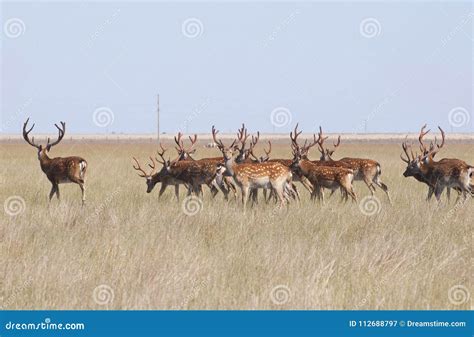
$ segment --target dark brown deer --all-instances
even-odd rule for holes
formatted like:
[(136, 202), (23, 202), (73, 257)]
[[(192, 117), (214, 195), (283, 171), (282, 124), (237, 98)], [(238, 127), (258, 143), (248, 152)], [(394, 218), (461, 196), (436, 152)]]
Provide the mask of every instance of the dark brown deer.
[(38, 150), (38, 157), (42, 171), (45, 173), (52, 186), (49, 197), (50, 202), (55, 193), (57, 198), (60, 199), (59, 184), (68, 183), (74, 183), (79, 185), (82, 193), (82, 206), (85, 202), (85, 177), (87, 166), (86, 160), (80, 157), (75, 156), (60, 158), (62, 157), (50, 158), (48, 154), (52, 147), (60, 143), (64, 136), (66, 127), (64, 122), (60, 122), (61, 126), (60, 128), (57, 124), (54, 124), (58, 131), (58, 139), (51, 143), (49, 137), (46, 145), (36, 144), (33, 136), (30, 141), (29, 135), (35, 125), (34, 123), (29, 130), (27, 130), (28, 118), (23, 126), (23, 137), (26, 142)]
[(442, 140), (441, 144), (437, 144), (436, 138), (429, 148), (429, 150), (423, 142), (423, 137), (431, 130), (425, 131), (426, 125), (422, 127), (419, 135), (420, 149), (422, 152), (419, 156), (415, 156), (411, 150), (411, 156), (408, 153), (406, 141), (402, 146), (407, 156), (408, 162), (402, 158), (408, 165), (404, 173), (404, 177), (413, 176), (418, 180), (425, 182), (429, 187), (428, 201), (433, 193), (439, 202), (443, 191), (446, 187), (449, 201), (449, 189), (452, 188), (458, 191), (465, 198), (473, 193), (473, 187), (470, 182), (472, 175), (473, 167), (462, 160), (446, 158), (436, 162), (434, 158), (439, 151), (445, 144), (445, 132), (439, 127), (441, 132)]
[[(373, 196), (375, 191), (375, 185), (382, 189), (386, 194), (389, 201), (391, 204), (391, 200), (387, 185), (381, 181), (381, 166), (376, 160), (358, 158), (344, 157), (335, 162), (348, 164), (348, 167), (354, 171), (354, 180), (359, 181), (363, 181), (369, 189)], [(320, 160), (329, 162), (333, 160), (332, 156), (340, 144), (340, 135), (337, 142), (333, 144), (334, 146), (331, 150), (324, 147), (324, 141), (329, 137), (323, 137), (322, 129), (320, 126), (319, 141), (319, 149), (321, 153)]]
[[(200, 159), (194, 159), (194, 154), (196, 150), (195, 146), (197, 142), (197, 134), (194, 135), (194, 137), (189, 136), (191, 146), (186, 149), (182, 140), (182, 134), (178, 133), (174, 138), (177, 145), (176, 149), (178, 153), (178, 160), (182, 160), (195, 161), (202, 163), (207, 163), (215, 166), (219, 163), (224, 163), (223, 157), (204, 158)], [(211, 185), (216, 186), (224, 193), (224, 198), (228, 201), (228, 196), (231, 190), (236, 197), (236, 188), (232, 180), (232, 177), (224, 175), (222, 179), (217, 180)]]
[[(133, 168), (138, 171), (138, 175), (146, 179), (147, 189), (147, 193), (151, 193), (157, 183), (161, 183), (161, 187), (159, 193), (159, 197), (160, 199), (168, 186), (174, 186), (175, 190), (175, 196), (178, 202), (179, 200), (179, 186), (184, 185), (188, 190), (188, 194), (191, 187), (184, 181), (177, 179), (171, 175), (170, 175), (168, 171), (162, 169), (157, 173), (156, 163), (154, 158), (149, 156), (151, 162), (149, 166), (152, 170), (148, 173), (142, 168), (138, 160), (134, 156), (133, 158), (135, 162)], [(158, 155), (163, 158), (163, 156), (166, 150), (160, 142), (161, 152), (157, 151)], [(164, 160), (160, 163), (164, 164)]]

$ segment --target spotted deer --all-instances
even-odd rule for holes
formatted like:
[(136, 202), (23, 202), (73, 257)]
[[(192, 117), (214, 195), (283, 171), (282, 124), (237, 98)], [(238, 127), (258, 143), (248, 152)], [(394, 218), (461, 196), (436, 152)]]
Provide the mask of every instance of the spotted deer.
[(75, 156), (60, 158), (62, 157), (50, 158), (48, 155), (52, 147), (60, 143), (65, 134), (66, 127), (64, 122), (60, 122), (61, 126), (60, 128), (56, 123), (55, 126), (58, 130), (58, 136), (57, 140), (51, 143), (48, 137), (46, 145), (36, 144), (33, 136), (30, 140), (29, 135), (35, 125), (34, 123), (28, 131), (27, 126), (29, 121), (29, 117), (23, 125), (23, 137), (26, 142), (38, 150), (38, 158), (40, 162), (40, 166), (42, 170), (46, 175), (52, 186), (49, 196), (50, 202), (55, 193), (57, 197), (60, 200), (59, 184), (72, 183), (79, 185), (82, 195), (82, 205), (85, 205), (85, 176), (87, 168), (87, 161), (81, 157)]
[[(374, 184), (380, 188), (385, 192), (390, 203), (392, 203), (387, 184), (382, 182), (381, 177), (382, 172), (380, 164), (376, 160), (357, 158), (345, 157), (334, 162), (348, 165), (344, 167), (351, 168), (354, 172), (354, 180), (359, 181), (363, 181), (369, 189), (373, 196), (376, 190)], [(340, 144), (341, 137), (339, 135), (337, 142), (333, 144), (333, 148), (331, 149), (325, 148), (324, 141), (329, 137), (323, 137), (322, 128), (320, 127), (318, 146), (321, 154), (320, 161), (333, 162), (332, 156)]]
[(277, 195), (280, 202), (280, 208), (283, 207), (286, 201), (285, 192), (288, 188), (287, 185), (291, 185), (292, 177), (291, 169), (277, 162), (251, 163), (242, 163), (240, 164), (236, 162), (236, 157), (240, 154), (239, 147), (236, 140), (228, 147), (224, 146), (221, 140), (217, 140), (217, 131), (213, 125), (212, 130), (213, 139), (224, 156), (224, 164), (227, 172), (232, 175), (237, 185), (241, 188), (242, 203), (245, 210), (250, 190), (263, 187), (272, 188)]
[(314, 146), (318, 143), (318, 139), (314, 138), (313, 142), (308, 143), (307, 140), (301, 147), (298, 143), (297, 138), (301, 132), (297, 133), (295, 127), (295, 135), (290, 135), (292, 142), (293, 156), (294, 156), (291, 167), (301, 175), (308, 179), (314, 187), (311, 195), (312, 199), (316, 198), (324, 203), (324, 188), (328, 189), (332, 192), (338, 189), (342, 189), (344, 199), (347, 200), (349, 195), (353, 201), (357, 201), (357, 197), (354, 191), (352, 183), (354, 179), (354, 171), (348, 168), (337, 166), (326, 166), (311, 162), (307, 156), (310, 148)]

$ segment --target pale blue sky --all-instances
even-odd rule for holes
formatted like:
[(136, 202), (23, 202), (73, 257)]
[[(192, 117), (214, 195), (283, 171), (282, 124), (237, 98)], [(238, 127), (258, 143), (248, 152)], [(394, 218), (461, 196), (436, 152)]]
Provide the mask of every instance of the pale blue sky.
[[(365, 3), (343, 2), (262, 2), (224, 3), (216, 2), (172, 3), (98, 2), (49, 3), (3, 2), (2, 6), (1, 95), (2, 132), (18, 132), (27, 115), (37, 123), (37, 132), (51, 132), (53, 123), (65, 120), (71, 133), (89, 133), (120, 132), (131, 133), (154, 132), (156, 123), (156, 94), (160, 92), (161, 130), (167, 132), (184, 131), (207, 132), (214, 123), (223, 131), (234, 130), (245, 121), (251, 130), (287, 132), (298, 120), (308, 132), (321, 123), (328, 132), (398, 132), (416, 131), (424, 122), (458, 132), (473, 132), (473, 11), (471, 3), (415, 2)], [(93, 112), (102, 106), (111, 110), (114, 118), (112, 124), (105, 120), (94, 123)], [(285, 117), (291, 115), (291, 121), (279, 120), (271, 124), (272, 111), (278, 107)], [(197, 31), (182, 32), (188, 18), (197, 18)], [(449, 124), (449, 113), (453, 110), (466, 120)], [(12, 27), (12, 17), (21, 20), (20, 26)], [(373, 18), (367, 25), (362, 24), (366, 18)], [(97, 126), (102, 122), (109, 124), (105, 127)]]

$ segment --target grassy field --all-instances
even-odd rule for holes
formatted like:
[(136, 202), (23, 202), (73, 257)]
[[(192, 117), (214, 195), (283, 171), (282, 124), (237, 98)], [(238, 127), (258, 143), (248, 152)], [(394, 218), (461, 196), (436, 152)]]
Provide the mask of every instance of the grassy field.
[[(144, 161), (156, 148), (150, 143), (120, 144), (64, 143), (53, 149), (51, 156), (79, 155), (87, 159), (87, 204), (82, 209), (78, 185), (60, 185), (62, 200), (48, 204), (49, 183), (40, 169), (35, 149), (24, 143), (0, 143), (0, 199), (4, 207), (0, 229), (0, 306), (9, 309), (361, 309), (467, 309), (471, 308), (474, 205), (472, 200), (456, 205), (454, 197), (448, 205), (444, 196), (442, 205), (424, 200), (428, 189), (412, 179), (403, 177), (404, 163), (399, 159), (400, 145), (344, 145), (337, 151), (336, 158), (347, 155), (376, 159), (382, 164), (382, 179), (389, 186), (393, 201), (392, 207), (379, 189), (374, 200), (362, 199), (370, 193), (361, 182), (354, 183), (361, 204), (340, 203), (338, 195), (328, 200), (324, 206), (311, 202), (308, 193), (298, 184), (303, 201), (291, 204), (288, 210), (275, 211), (274, 205), (262, 202), (244, 213), (239, 202), (225, 202), (221, 193), (212, 201), (207, 188), (203, 200), (196, 201), (197, 215), (185, 215), (182, 202), (175, 202), (172, 188), (158, 201), (158, 185), (151, 194), (146, 194), (145, 180), (137, 176), (131, 165), (132, 154)], [(473, 145), (452, 144), (448, 142), (438, 157), (457, 157), (474, 165)], [(272, 157), (288, 157), (289, 147), (281, 145), (273, 148)], [(198, 156), (219, 156), (218, 150), (199, 147)]]

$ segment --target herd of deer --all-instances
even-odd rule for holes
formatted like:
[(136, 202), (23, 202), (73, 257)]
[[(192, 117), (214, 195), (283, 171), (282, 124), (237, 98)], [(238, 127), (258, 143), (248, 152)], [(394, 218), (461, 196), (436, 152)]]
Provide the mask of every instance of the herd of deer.
[[(324, 144), (328, 137), (324, 137), (321, 127), (317, 136), (313, 133), (313, 139), (302, 144), (297, 140), (301, 133), (297, 125), (290, 134), (292, 159), (276, 159), (270, 158), (272, 143), (268, 141), (269, 148), (265, 152), (265, 156), (257, 157), (253, 151), (259, 140), (259, 133), (250, 137), (243, 124), (232, 143), (226, 147), (218, 137), (218, 131), (212, 126), (212, 135), (215, 146), (221, 151), (222, 156), (209, 158), (193, 159), (196, 150), (197, 136), (189, 137), (190, 146), (186, 148), (180, 132), (174, 139), (176, 144), (177, 156), (174, 160), (165, 159), (166, 148), (161, 144), (156, 157), (151, 156), (148, 166), (152, 171), (146, 172), (135, 157), (133, 166), (140, 176), (146, 179), (147, 193), (151, 192), (157, 183), (161, 183), (160, 197), (168, 186), (175, 186), (175, 196), (179, 201), (179, 186), (183, 185), (187, 190), (189, 195), (202, 195), (202, 185), (206, 185), (210, 188), (213, 198), (220, 190), (228, 200), (230, 192), (237, 196), (237, 187), (240, 188), (244, 210), (249, 199), (255, 204), (258, 200), (258, 189), (263, 190), (265, 200), (275, 199), (281, 207), (292, 200), (300, 200), (300, 195), (294, 182), (300, 182), (310, 193), (311, 199), (317, 199), (324, 203), (324, 189), (331, 190), (331, 195), (337, 190), (342, 191), (342, 200), (358, 201), (353, 186), (353, 180), (364, 181), (373, 196), (377, 186), (383, 190), (391, 204), (388, 188), (381, 180), (381, 165), (372, 159), (351, 158), (333, 159), (333, 154), (340, 144), (341, 136), (330, 149)], [(446, 187), (449, 200), (451, 187), (466, 199), (473, 194), (474, 190), (471, 180), (474, 167), (459, 159), (443, 159), (435, 162), (434, 157), (445, 144), (445, 132), (440, 128), (442, 139), (440, 145), (436, 139), (427, 147), (422, 138), (429, 132), (424, 125), (420, 132), (419, 139), (421, 154), (415, 154), (406, 139), (402, 146), (406, 159), (401, 154), (401, 158), (407, 165), (404, 177), (412, 176), (417, 180), (429, 186), (428, 201), (434, 194), (439, 202), (442, 192)], [(65, 123), (61, 121), (61, 127), (55, 124), (58, 131), (58, 139), (51, 144), (49, 137), (46, 146), (36, 144), (29, 134), (34, 126), (27, 130), (28, 119), (23, 126), (23, 137), (27, 143), (37, 148), (41, 168), (52, 185), (49, 200), (56, 194), (59, 200), (59, 183), (75, 183), (80, 186), (82, 193), (82, 203), (85, 203), (85, 175), (87, 167), (87, 161), (80, 157), (50, 158), (47, 153), (64, 138), (65, 130)], [(321, 155), (319, 160), (308, 159), (309, 150), (316, 145)], [(163, 165), (158, 172), (157, 163)]]

